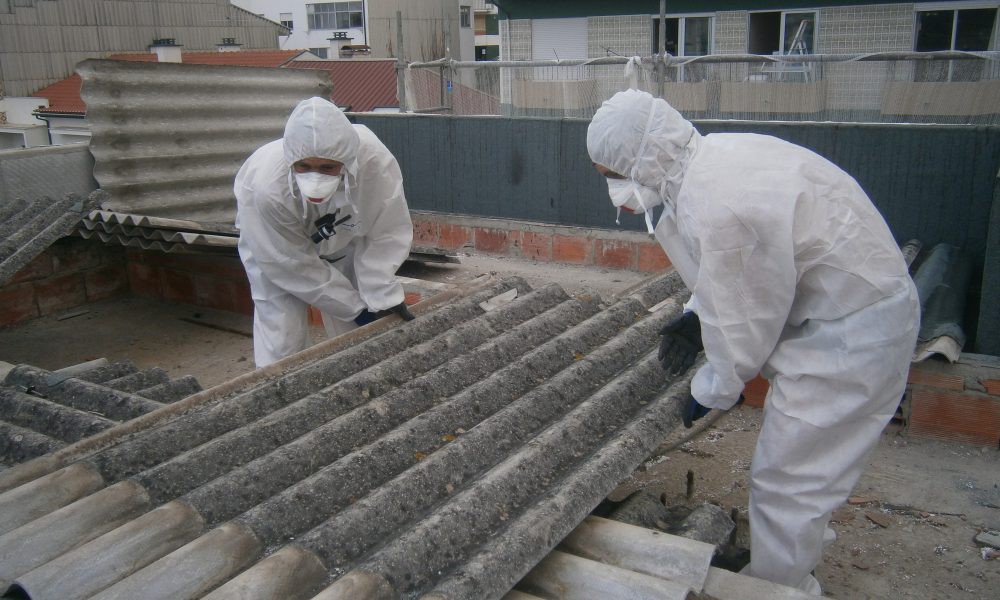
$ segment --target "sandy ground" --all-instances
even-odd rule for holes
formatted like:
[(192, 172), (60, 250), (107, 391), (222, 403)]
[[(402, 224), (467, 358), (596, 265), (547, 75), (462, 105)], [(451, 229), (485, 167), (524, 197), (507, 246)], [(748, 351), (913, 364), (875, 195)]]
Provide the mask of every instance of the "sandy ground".
[[(912, 437), (887, 430), (868, 458), (868, 466), (853, 493), (854, 504), (846, 503), (834, 513), (832, 526), (839, 538), (826, 551), (815, 573), (828, 597), (851, 599), (886, 598), (911, 599), (1000, 599), (1000, 560), (985, 561), (973, 539), (980, 530), (1000, 528), (1000, 451)], [(708, 502), (741, 512), (738, 534), (745, 538), (750, 462), (762, 420), (762, 410), (738, 406), (689, 442), (649, 461), (611, 496), (617, 500), (640, 488), (664, 498), (667, 505)], [(694, 493), (690, 501), (684, 498), (688, 471), (694, 474)]]
[[(1000, 599), (1000, 560), (984, 561), (972, 539), (981, 528), (1000, 528), (1000, 452), (886, 433), (870, 458), (870, 466), (853, 493), (864, 502), (843, 507), (833, 515), (839, 539), (827, 551), (816, 573), (827, 594), (835, 598)], [(250, 318), (133, 297), (127, 297), (84, 306), (86, 313), (65, 320), (50, 316), (0, 330), (0, 360), (54, 369), (101, 357), (113, 360), (130, 359), (141, 367), (161, 366), (173, 377), (194, 374), (206, 388), (253, 369)], [(665, 455), (650, 460), (616, 492), (618, 497), (640, 488), (683, 502), (688, 470), (694, 474), (693, 501), (708, 501), (746, 512), (748, 488), (748, 470), (762, 415), (760, 410), (739, 407), (705, 430), (698, 438)], [(520, 275), (536, 288), (553, 281), (569, 292), (595, 291), (607, 299), (645, 279), (643, 274), (593, 268), (530, 262), (516, 259), (463, 255), (461, 265), (406, 265), (401, 275), (459, 285), (481, 274)], [(321, 327), (313, 330), (315, 342), (324, 337)], [(206, 322), (221, 326), (228, 331), (206, 326)]]

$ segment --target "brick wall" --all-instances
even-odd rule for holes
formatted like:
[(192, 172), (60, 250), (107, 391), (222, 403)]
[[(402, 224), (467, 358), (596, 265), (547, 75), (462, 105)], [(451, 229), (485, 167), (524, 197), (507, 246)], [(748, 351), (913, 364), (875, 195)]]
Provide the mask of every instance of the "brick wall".
[(652, 273), (660, 272), (670, 267), (670, 262), (658, 243), (644, 233), (547, 225), (506, 220), (413, 212), (414, 234), (414, 246), (434, 247), (450, 250), (468, 249), (483, 253), (519, 257), (537, 261), (587, 265)]
[(0, 289), (0, 325), (8, 325), (37, 317), (60, 313), (86, 303), (113, 297), (127, 292), (129, 288), (126, 272), (124, 248), (107, 246), (77, 238), (62, 238), (15, 275), (13, 279)]
[(236, 256), (218, 256), (203, 254), (177, 254), (129, 249), (127, 253), (128, 282), (132, 291), (137, 295), (184, 303), (249, 315), (253, 315), (253, 304), (250, 294), (249, 283), (240, 259)]
[[(933, 360), (912, 365), (902, 406), (903, 418), (908, 434), (995, 448), (1000, 447), (1000, 361), (995, 357), (982, 357), (975, 355), (963, 355), (959, 362), (951, 364)], [(747, 383), (744, 393), (747, 405), (762, 408), (768, 389), (767, 381), (759, 377)]]

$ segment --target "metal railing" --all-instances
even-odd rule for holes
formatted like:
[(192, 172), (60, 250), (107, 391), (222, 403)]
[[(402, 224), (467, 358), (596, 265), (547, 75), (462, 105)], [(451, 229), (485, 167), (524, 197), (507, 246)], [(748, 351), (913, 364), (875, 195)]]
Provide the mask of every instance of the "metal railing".
[(476, 62), (441, 59), (429, 62), (400, 64), (400, 98), (405, 98), (405, 112), (485, 115), (572, 117), (590, 118), (603, 101), (622, 89), (639, 88), (664, 97), (689, 118), (706, 119), (976, 124), (1000, 125), (1000, 52), (887, 52), (863, 54), (779, 55), (710, 55), (694, 57), (605, 57), (583, 60), (497, 61)]

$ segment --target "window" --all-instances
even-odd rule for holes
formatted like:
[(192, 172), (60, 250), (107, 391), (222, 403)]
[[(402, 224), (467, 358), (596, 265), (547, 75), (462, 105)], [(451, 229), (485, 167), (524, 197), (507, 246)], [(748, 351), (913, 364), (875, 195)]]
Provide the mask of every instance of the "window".
[(293, 28), (293, 22), (292, 13), (280, 13), (279, 21), (282, 26), (286, 27), (290, 32)]
[(775, 11), (773, 12), (752, 12), (749, 16), (749, 40), (748, 53), (762, 55), (785, 54), (815, 54), (816, 12), (783, 12)]
[[(922, 52), (955, 50), (964, 51), (980, 51), (989, 50), (993, 45), (996, 28), (995, 24), (998, 11), (996, 7), (990, 8), (981, 8), (934, 10), (917, 10), (915, 18), (914, 50)], [(915, 65), (914, 77), (916, 81), (979, 81), (982, 73), (982, 62), (977, 60), (966, 61), (921, 61)]]
[[(712, 45), (712, 18), (707, 16), (689, 17), (666, 18), (666, 52), (674, 56), (700, 56), (710, 54)], [(659, 53), (659, 18), (654, 18), (653, 23), (653, 53)], [(684, 40), (683, 48), (679, 46), (680, 38)]]
[(309, 51), (317, 56), (322, 59), (328, 59), (328, 53), (329, 47), (320, 47), (318, 48), (310, 48)]
[(309, 30), (364, 28), (363, 2), (332, 2), (328, 3), (306, 4), (308, 25)]
[(470, 6), (460, 6), (460, 26), (463, 28), (471, 28), (471, 11)]

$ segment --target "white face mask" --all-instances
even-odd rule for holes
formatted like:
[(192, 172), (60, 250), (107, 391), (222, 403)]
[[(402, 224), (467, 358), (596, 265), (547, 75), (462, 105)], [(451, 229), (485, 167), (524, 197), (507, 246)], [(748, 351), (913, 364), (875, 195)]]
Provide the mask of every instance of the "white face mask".
[(616, 223), (620, 224), (620, 212), (622, 208), (626, 209), (636, 214), (644, 214), (648, 230), (651, 235), (654, 231), (652, 220), (652, 209), (663, 202), (657, 191), (643, 186), (632, 180), (607, 178), (609, 193), (612, 203), (618, 210), (616, 217)]
[(342, 180), (342, 176), (334, 176), (313, 172), (307, 173), (295, 173), (294, 176), (298, 187), (304, 199), (311, 202), (317, 203), (325, 201), (335, 194), (341, 186)]

